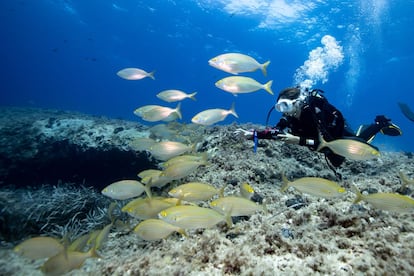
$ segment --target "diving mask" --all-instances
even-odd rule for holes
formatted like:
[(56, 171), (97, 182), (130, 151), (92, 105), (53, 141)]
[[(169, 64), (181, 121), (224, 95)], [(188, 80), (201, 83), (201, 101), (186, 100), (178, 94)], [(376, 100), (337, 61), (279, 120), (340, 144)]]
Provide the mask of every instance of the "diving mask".
[(297, 100), (285, 99), (278, 99), (280, 100), (276, 103), (275, 108), (278, 111), (284, 113), (288, 113), (292, 112), (294, 108), (294, 104), (296, 101)]

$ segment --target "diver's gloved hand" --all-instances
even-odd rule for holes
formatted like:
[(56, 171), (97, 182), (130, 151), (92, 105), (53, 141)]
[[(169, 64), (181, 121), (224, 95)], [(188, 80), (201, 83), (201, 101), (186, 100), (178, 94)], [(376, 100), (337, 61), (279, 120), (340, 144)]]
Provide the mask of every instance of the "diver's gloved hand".
[(300, 137), (298, 136), (293, 135), (289, 133), (282, 133), (277, 135), (277, 138), (286, 143), (291, 144), (299, 144), (300, 140)]
[(237, 129), (233, 132), (234, 134), (246, 137), (248, 139), (253, 139), (254, 129), (247, 130), (240, 128)]

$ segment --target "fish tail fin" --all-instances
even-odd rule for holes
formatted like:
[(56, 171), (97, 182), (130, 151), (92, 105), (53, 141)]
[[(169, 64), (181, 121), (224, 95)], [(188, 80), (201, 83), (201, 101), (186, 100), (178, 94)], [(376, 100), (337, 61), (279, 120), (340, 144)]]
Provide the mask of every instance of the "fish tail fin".
[(114, 211), (117, 206), (117, 203), (116, 202), (112, 202), (109, 206), (107, 210), (107, 214), (112, 224), (116, 219), (116, 217), (114, 215)]
[(281, 192), (283, 192), (287, 190), (289, 186), (289, 181), (285, 175), (286, 174), (282, 173), (282, 183), (283, 181), (281, 188)]
[(196, 96), (197, 92), (194, 92), (190, 94), (189, 97), (191, 99), (195, 101), (196, 101), (195, 94)]
[(104, 242), (106, 242), (107, 239), (111, 229), (113, 225), (113, 223), (110, 223), (102, 229), (99, 232), (94, 240), (90, 250), (88, 251), (88, 255), (89, 257), (93, 257), (102, 258), (97, 254), (97, 250), (99, 250), (102, 246)]
[(148, 77), (149, 77), (154, 80), (155, 80), (155, 75), (154, 77), (155, 71), (156, 70), (153, 71), (149, 73), (148, 72)]
[(180, 228), (176, 230), (177, 232), (183, 236), (183, 237), (188, 238), (188, 236), (184, 229)]
[(225, 221), (226, 221), (228, 227), (231, 228), (233, 225), (233, 223), (231, 215), (231, 209), (230, 211), (226, 213), (225, 217)]
[(182, 204), (182, 198), (184, 197), (180, 196), (177, 201), (176, 204), (176, 206), (178, 206)]
[(269, 61), (265, 62), (265, 63), (261, 65), (261, 69), (264, 76), (267, 76), (267, 68), (270, 63), (270, 61)]
[(224, 187), (220, 188), (218, 194), (220, 198), (224, 197), (224, 191), (225, 187), (223, 186)]
[(102, 258), (102, 256), (100, 256), (97, 252), (97, 246), (92, 246), (90, 250), (89, 250), (87, 255), (90, 257), (95, 258)]
[(316, 151), (320, 151), (323, 148), (327, 146), (327, 144), (322, 135), (320, 131), (319, 131), (318, 135), (319, 139), (319, 144)]
[(271, 88), (273, 81), (274, 80), (271, 80), (265, 84), (264, 87), (264, 88), (269, 94), (274, 95), (274, 94)]
[[(191, 144), (189, 151), (191, 153), (196, 153), (197, 151), (197, 143), (192, 143), (194, 144)], [(200, 161), (204, 162), (204, 158)]]
[(195, 160), (194, 162), (199, 163), (202, 165), (206, 165), (210, 164), (208, 160), (208, 153), (206, 152), (197, 153), (197, 143), (195, 143), (191, 145), (191, 149), (190, 151), (191, 153), (195, 153), (197, 154), (195, 156), (199, 157), (200, 159)]
[(402, 183), (402, 187), (403, 189), (409, 185), (410, 184), (414, 184), (414, 180), (412, 180), (408, 179), (407, 175), (405, 174), (400, 170), (399, 173), (400, 178)]
[(181, 107), (181, 103), (182, 102), (178, 103), (177, 108), (176, 106), (175, 111), (180, 119), (182, 119)]
[(229, 111), (230, 113), (231, 114), (237, 118), (239, 118), (238, 114), (236, 113), (235, 106), (235, 102), (233, 102), (231, 107)]
[(362, 194), (357, 187), (353, 184), (351, 186), (352, 190), (356, 195), (356, 197), (353, 202), (353, 204), (356, 204), (362, 200), (363, 200), (363, 196)]
[[(208, 154), (207, 152), (204, 152), (201, 154), (201, 158), (203, 158), (199, 161), (200, 165), (205, 165), (203, 166), (211, 165), (211, 164), (208, 160)], [(193, 145), (196, 146), (196, 144)], [(195, 150), (194, 151), (195, 153)]]
[(145, 185), (144, 186), (144, 190), (147, 195), (147, 196), (150, 200), (152, 197), (151, 187), (152, 185), (152, 177), (150, 177), (147, 184)]
[(208, 154), (205, 150), (205, 152), (202, 152), (201, 155), (201, 159), (203, 163), (208, 163)]

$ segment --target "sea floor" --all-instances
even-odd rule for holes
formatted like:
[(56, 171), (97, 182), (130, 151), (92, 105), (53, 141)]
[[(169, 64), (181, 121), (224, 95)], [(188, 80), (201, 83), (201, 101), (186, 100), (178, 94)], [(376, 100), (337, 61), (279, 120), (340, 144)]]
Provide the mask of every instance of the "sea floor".
[[(113, 227), (106, 242), (99, 251), (101, 258), (88, 258), (81, 268), (73, 270), (66, 275), (414, 275), (414, 210), (402, 213), (378, 210), (366, 202), (352, 204), (356, 196), (350, 187), (354, 185), (363, 191), (394, 192), (401, 189), (400, 171), (410, 179), (414, 179), (414, 161), (412, 153), (396, 152), (384, 152), (376, 159), (365, 161), (347, 161), (336, 171), (343, 176), (341, 180), (337, 179), (322, 155), (303, 147), (285, 144), (279, 141), (259, 141), (257, 152), (253, 153), (253, 142), (233, 133), (238, 128), (247, 129), (260, 126), (248, 124), (202, 127), (187, 125), (171, 124), (169, 128), (197, 144), (197, 151), (209, 153), (209, 164), (198, 168), (194, 173), (174, 183), (152, 191), (156, 195), (165, 196), (173, 186), (190, 181), (208, 182), (218, 188), (224, 187), (224, 195), (238, 195), (240, 184), (246, 182), (255, 189), (255, 193), (264, 199), (266, 209), (249, 217), (233, 218), (232, 228), (222, 223), (208, 229), (187, 230), (188, 238), (175, 233), (165, 239), (151, 242), (142, 240), (130, 229), (140, 221), (134, 218), (128, 220), (130, 227)], [(291, 188), (282, 194), (280, 190), (283, 172), (291, 181), (306, 176), (317, 176), (336, 181), (348, 191), (341, 198), (325, 199), (301, 193)], [(6, 240), (4, 233), (7, 226), (2, 226), (2, 237), (0, 253), (0, 275), (43, 275), (39, 268), (45, 260), (31, 261), (13, 252), (13, 248), (20, 240)], [(0, 220), (4, 222), (6, 214), (10, 209), (19, 212), (19, 220), (25, 211), (18, 208), (19, 204), (25, 207), (24, 198), (15, 199), (10, 192), (13, 183), (1, 182), (0, 193), (3, 202)], [(121, 126), (126, 130), (135, 123), (127, 122), (123, 125), (119, 120), (99, 119), (80, 114), (79, 120), (88, 120), (88, 131), (95, 127), (101, 129), (104, 124), (113, 136), (114, 125)], [(140, 137), (153, 136), (149, 128), (142, 126), (134, 131), (122, 134), (126, 141), (131, 141), (139, 133)], [(107, 206), (108, 200), (98, 192), (87, 189), (93, 196), (95, 201), (102, 200), (102, 205)], [(42, 119), (52, 114), (37, 110), (37, 114)], [(41, 230), (30, 235), (49, 235)], [(408, 196), (412, 195), (411, 186), (404, 191)], [(200, 206), (208, 207), (208, 201), (196, 203)], [(115, 142), (124, 148), (129, 143)], [(61, 120), (68, 115), (62, 114), (55, 120)], [(119, 201), (117, 205), (121, 206), (128, 201)], [(88, 185), (87, 181), (74, 185)], [(177, 138), (169, 133), (168, 139)], [(64, 214), (65, 204), (60, 204)], [(25, 115), (19, 116), (31, 116), (28, 110)], [(16, 113), (10, 112), (15, 118)]]

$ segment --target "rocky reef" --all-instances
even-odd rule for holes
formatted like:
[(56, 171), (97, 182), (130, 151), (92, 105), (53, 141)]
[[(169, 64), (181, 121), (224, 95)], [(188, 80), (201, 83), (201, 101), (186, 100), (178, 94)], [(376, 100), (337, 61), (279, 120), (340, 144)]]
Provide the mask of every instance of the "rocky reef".
[(20, 187), (47, 184), (55, 185), (59, 182), (79, 183), (84, 182), (88, 185), (98, 187), (104, 187), (107, 181), (136, 176), (137, 169), (153, 167), (146, 154), (129, 150), (129, 141), (135, 137), (148, 135), (148, 128), (138, 123), (119, 120), (109, 120), (104, 118), (60, 111), (17, 108), (2, 108), (0, 122), (0, 185), (14, 185)]
[[(337, 171), (341, 179), (328, 167), (323, 156), (306, 148), (275, 141), (260, 140), (257, 152), (253, 153), (253, 142), (232, 133), (238, 128), (250, 129), (264, 127), (251, 124), (204, 127), (171, 123), (161, 132), (154, 133), (150, 127), (134, 122), (115, 120), (59, 111), (20, 109), (2, 109), (0, 136), (1, 226), (0, 275), (42, 275), (37, 269), (39, 262), (27, 260), (15, 254), (10, 248), (24, 235), (9, 235), (20, 231), (18, 225), (13, 223), (12, 217), (28, 218), (27, 208), (36, 204), (35, 190), (41, 190), (45, 209), (48, 196), (67, 183), (73, 183), (60, 191), (68, 197), (55, 197), (53, 208), (66, 216), (58, 221), (43, 219), (51, 214), (49, 210), (32, 222), (38, 226), (22, 232), (25, 236), (57, 234), (56, 228), (41, 227), (46, 223), (63, 227), (79, 212), (84, 214), (77, 225), (79, 233), (90, 231), (93, 225), (103, 225), (109, 221), (104, 215), (110, 201), (98, 192), (102, 187), (116, 180), (136, 177), (137, 172), (149, 168), (156, 168), (158, 162), (146, 152), (135, 150), (132, 142), (139, 137), (179, 139), (195, 143), (197, 151), (209, 153), (209, 165), (200, 167), (192, 174), (161, 189), (152, 190), (155, 195), (166, 196), (172, 186), (190, 181), (202, 181), (224, 189), (224, 195), (238, 194), (240, 183), (248, 182), (265, 201), (267, 212), (259, 212), (249, 217), (233, 218), (233, 226), (229, 227), (224, 223), (209, 229), (189, 230), (186, 238), (176, 233), (163, 240), (149, 242), (140, 239), (129, 229), (114, 227), (100, 252), (101, 258), (90, 258), (80, 269), (72, 271), (71, 275), (270, 275), (285, 273), (289, 275), (320, 274), (347, 275), (360, 274), (369, 275), (388, 274), (409, 275), (414, 273), (414, 262), (412, 256), (414, 231), (413, 212), (399, 213), (379, 210), (365, 202), (353, 204), (355, 196), (351, 188), (353, 184), (363, 191), (395, 192), (401, 190), (400, 170), (412, 180), (414, 173), (414, 161), (411, 153), (397, 152), (383, 152), (379, 158), (367, 161), (346, 161)], [(317, 176), (336, 181), (348, 191), (342, 198), (333, 200), (302, 194), (292, 189), (280, 193), (282, 172), (291, 180), (306, 176)], [(75, 198), (90, 199), (83, 208), (68, 212), (68, 205), (56, 202), (75, 200)], [(403, 193), (411, 197), (411, 187), (406, 187)], [(127, 221), (133, 226), (138, 220), (131, 218)], [(208, 202), (199, 202), (200, 206), (208, 207)], [(126, 202), (118, 202), (120, 207)], [(95, 207), (102, 211), (92, 211)], [(53, 187), (40, 186), (48, 184)]]

